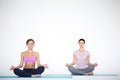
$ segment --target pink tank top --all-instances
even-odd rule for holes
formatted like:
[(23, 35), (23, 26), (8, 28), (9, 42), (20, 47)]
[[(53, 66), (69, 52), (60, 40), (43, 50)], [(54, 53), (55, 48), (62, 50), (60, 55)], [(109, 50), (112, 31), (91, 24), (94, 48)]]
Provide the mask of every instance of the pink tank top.
[(77, 50), (73, 52), (75, 53), (74, 54), (76, 57), (76, 68), (79, 69), (86, 69), (84, 68), (88, 67), (87, 62), (87, 56), (91, 54), (89, 52), (85, 50), (84, 52), (79, 52), (81, 51)]
[(32, 62), (30, 63), (35, 63), (36, 59), (36, 57), (29, 57), (31, 58), (27, 57), (24, 57), (24, 62), (27, 63)]

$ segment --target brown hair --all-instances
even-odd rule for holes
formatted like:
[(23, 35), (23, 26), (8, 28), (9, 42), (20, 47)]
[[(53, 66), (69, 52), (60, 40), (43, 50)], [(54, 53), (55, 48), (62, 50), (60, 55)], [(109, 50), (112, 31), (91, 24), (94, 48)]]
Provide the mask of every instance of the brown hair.
[(78, 44), (81, 40), (82, 41), (85, 43), (85, 39), (81, 38), (80, 40), (79, 38)]
[(33, 39), (28, 39), (26, 42), (26, 46), (31, 40), (35, 45), (35, 41)]

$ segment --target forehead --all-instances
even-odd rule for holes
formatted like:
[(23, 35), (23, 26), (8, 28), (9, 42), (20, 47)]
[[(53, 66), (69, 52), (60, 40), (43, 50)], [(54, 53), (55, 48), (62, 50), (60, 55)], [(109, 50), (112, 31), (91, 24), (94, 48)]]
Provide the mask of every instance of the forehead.
[(33, 41), (29, 41), (28, 43), (35, 43)]
[(78, 42), (80, 43), (84, 43), (84, 41), (82, 40), (80, 41)]

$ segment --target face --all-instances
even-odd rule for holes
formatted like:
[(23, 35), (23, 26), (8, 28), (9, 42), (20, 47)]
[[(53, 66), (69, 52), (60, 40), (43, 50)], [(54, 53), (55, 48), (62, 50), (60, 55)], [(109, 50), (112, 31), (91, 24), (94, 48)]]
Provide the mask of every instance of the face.
[(80, 48), (84, 48), (84, 43), (85, 45), (84, 41), (80, 41), (79, 44)]
[(27, 44), (28, 49), (31, 50), (32, 50), (34, 46), (34, 42), (33, 41), (29, 41)]

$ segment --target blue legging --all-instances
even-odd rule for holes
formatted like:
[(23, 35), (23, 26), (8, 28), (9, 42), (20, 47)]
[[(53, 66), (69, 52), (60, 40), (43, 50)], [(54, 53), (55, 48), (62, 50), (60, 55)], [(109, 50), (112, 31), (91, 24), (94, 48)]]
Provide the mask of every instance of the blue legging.
[(23, 77), (31, 77), (31, 75), (38, 74), (40, 74), (44, 72), (44, 67), (43, 66), (39, 66), (39, 67), (35, 69), (31, 69), (25, 68), (22, 70), (21, 70), (18, 68), (14, 69), (14, 73), (18, 76)]
[(89, 65), (87, 68), (83, 69), (76, 69), (75, 67), (71, 66), (68, 67), (68, 70), (74, 75), (85, 75), (85, 73), (92, 72), (94, 70), (94, 66), (93, 65)]

